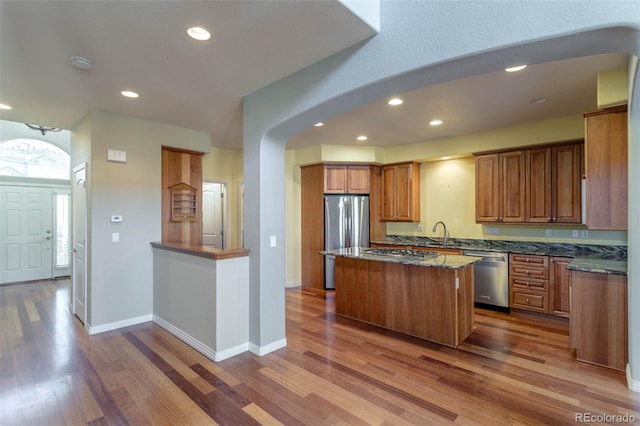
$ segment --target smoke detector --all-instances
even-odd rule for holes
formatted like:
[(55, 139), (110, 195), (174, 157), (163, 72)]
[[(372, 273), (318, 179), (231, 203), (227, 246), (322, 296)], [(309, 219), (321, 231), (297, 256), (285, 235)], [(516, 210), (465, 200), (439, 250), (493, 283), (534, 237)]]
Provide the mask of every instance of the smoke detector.
[(92, 64), (91, 60), (81, 56), (74, 56), (70, 58), (71, 64), (76, 68), (84, 70), (88, 70), (92, 68)]

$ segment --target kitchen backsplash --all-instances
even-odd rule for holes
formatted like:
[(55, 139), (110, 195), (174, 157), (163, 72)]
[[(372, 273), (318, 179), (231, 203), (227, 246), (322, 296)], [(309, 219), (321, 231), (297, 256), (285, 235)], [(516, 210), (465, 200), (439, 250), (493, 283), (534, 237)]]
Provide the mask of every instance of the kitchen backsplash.
[[(525, 241), (490, 240), (474, 239), (450, 238), (447, 247), (463, 249), (533, 254), (542, 254), (554, 256), (579, 257), (588, 257), (595, 256), (605, 259), (627, 259), (627, 247), (618, 245), (603, 245), (556, 243), (548, 243)], [(442, 239), (418, 236), (387, 235), (385, 241), (372, 241), (372, 242), (414, 246), (442, 246)]]

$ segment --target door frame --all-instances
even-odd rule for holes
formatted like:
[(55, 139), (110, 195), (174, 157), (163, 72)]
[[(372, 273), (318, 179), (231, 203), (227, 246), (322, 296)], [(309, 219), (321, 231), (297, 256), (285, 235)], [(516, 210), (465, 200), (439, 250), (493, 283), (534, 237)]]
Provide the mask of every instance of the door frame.
[(75, 173), (80, 170), (85, 169), (85, 201), (84, 212), (85, 216), (84, 227), (85, 239), (84, 250), (84, 265), (83, 269), (84, 283), (84, 292), (85, 298), (84, 311), (82, 316), (85, 330), (89, 330), (89, 323), (87, 315), (89, 310), (90, 299), (88, 291), (89, 287), (88, 264), (88, 244), (89, 238), (88, 234), (89, 210), (89, 201), (87, 179), (89, 175), (88, 166), (88, 162), (82, 162), (72, 168), (71, 179), (71, 206), (72, 218), (71, 223), (72, 233), (71, 231), (73, 249), (72, 250), (71, 283), (70, 299), (69, 302), (70, 309), (73, 315), (77, 316), (76, 298), (75, 296), (77, 275), (76, 274), (76, 252), (75, 243), (76, 239), (75, 230), (75, 207), (77, 202), (74, 189), (76, 185), (75, 178)]
[(207, 179), (203, 179), (201, 189), (202, 191), (204, 184), (221, 184), (223, 187), (223, 192), (224, 194), (222, 204), (223, 215), (222, 224), (222, 230), (223, 234), (222, 239), (222, 243), (224, 248), (229, 248), (229, 202), (228, 204), (229, 196), (229, 182), (224, 180)]

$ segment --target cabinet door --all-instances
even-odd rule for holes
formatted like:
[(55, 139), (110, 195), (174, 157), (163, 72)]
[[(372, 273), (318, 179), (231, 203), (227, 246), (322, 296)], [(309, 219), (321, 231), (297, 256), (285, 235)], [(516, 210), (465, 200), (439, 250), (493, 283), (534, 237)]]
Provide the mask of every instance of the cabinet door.
[(347, 166), (329, 165), (324, 165), (324, 193), (330, 194), (331, 193), (337, 193), (339, 194), (347, 192)]
[(476, 222), (495, 222), (499, 221), (499, 215), (500, 201), (498, 188), (499, 178), (499, 167), (498, 154), (488, 154), (475, 156), (476, 180)]
[(368, 194), (370, 190), (369, 177), (370, 175), (369, 166), (348, 166), (346, 171), (347, 185), (347, 192), (355, 194)]
[(529, 149), (526, 154), (526, 221), (530, 223), (546, 223), (552, 221), (552, 173), (551, 148)]
[(395, 197), (394, 193), (395, 187), (395, 167), (382, 167), (382, 181), (381, 220), (386, 221), (391, 221), (395, 219)]
[(570, 313), (570, 275), (567, 266), (572, 258), (554, 257), (550, 259), (551, 270), (550, 273), (550, 313), (557, 316), (569, 317)]
[(582, 217), (581, 182), (581, 174), (582, 144), (574, 144), (565, 146), (553, 147), (551, 150), (552, 162), (552, 213), (551, 220), (555, 223), (581, 223)]
[(625, 371), (628, 360), (627, 321), (627, 277), (623, 275), (586, 272), (581, 271), (571, 271), (571, 312), (570, 329), (572, 346), (576, 349), (577, 360), (585, 361)]
[(505, 222), (524, 222), (525, 218), (525, 174), (524, 151), (516, 151), (512, 152), (499, 154), (500, 168), (500, 181), (501, 210), (500, 221)]
[(412, 194), (411, 188), (412, 182), (412, 164), (404, 165), (395, 166), (395, 170), (394, 174), (395, 178), (395, 220), (399, 220), (404, 221), (412, 219), (412, 202), (411, 198)]
[(628, 203), (627, 199), (628, 181), (627, 116), (626, 107), (618, 107), (585, 114), (585, 164), (586, 186), (586, 215), (587, 225), (590, 229), (607, 230), (627, 230)]

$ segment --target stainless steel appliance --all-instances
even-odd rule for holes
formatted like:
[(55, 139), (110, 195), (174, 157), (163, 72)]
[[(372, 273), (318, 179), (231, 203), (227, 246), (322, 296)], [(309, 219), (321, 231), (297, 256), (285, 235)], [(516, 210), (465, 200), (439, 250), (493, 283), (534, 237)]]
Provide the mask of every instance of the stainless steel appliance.
[(474, 264), (474, 300), (477, 306), (484, 306), (495, 310), (508, 311), (509, 307), (508, 253), (502, 253), (468, 250), (463, 251), (464, 255), (481, 257), (482, 260)]
[[(325, 211), (324, 215), (325, 233), (325, 250), (353, 247), (369, 247), (369, 195), (325, 195), (324, 200)], [(325, 259), (325, 289), (334, 289), (334, 276), (335, 256), (327, 255)]]

